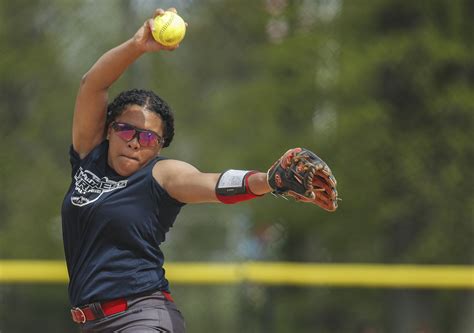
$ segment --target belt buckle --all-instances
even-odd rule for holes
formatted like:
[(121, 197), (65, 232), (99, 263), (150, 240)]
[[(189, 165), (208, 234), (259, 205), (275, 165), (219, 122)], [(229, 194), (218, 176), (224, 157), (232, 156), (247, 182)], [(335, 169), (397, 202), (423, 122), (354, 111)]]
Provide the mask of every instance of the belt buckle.
[[(85, 323), (87, 319), (86, 318), (85, 313), (78, 307), (71, 309), (71, 314), (74, 322), (75, 321), (77, 323)], [(79, 317), (81, 318), (76, 318)]]

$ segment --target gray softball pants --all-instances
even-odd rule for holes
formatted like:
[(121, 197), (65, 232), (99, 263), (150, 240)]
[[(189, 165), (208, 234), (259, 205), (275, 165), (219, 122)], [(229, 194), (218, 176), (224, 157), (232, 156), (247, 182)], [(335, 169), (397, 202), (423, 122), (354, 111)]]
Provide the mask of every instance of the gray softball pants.
[(141, 333), (156, 332), (179, 333), (185, 333), (185, 324), (184, 319), (181, 313), (177, 308), (174, 302), (167, 300), (161, 292), (156, 292), (150, 295), (143, 296), (127, 300), (128, 308), (126, 311), (81, 324), (81, 332), (86, 333), (113, 333)]

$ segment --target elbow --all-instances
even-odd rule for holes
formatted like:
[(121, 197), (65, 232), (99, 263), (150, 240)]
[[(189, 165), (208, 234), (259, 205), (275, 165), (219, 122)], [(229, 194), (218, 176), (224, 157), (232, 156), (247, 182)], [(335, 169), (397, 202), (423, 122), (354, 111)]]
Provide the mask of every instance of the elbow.
[(89, 72), (85, 73), (82, 77), (80, 81), (80, 86), (84, 86), (86, 84), (88, 77), (88, 73)]
[(86, 89), (92, 91), (101, 91), (106, 90), (110, 87), (109, 86), (105, 84), (102, 80), (95, 75), (95, 73), (92, 73), (92, 77), (90, 72), (86, 72), (82, 77), (80, 81), (80, 89)]
[(98, 91), (103, 89), (99, 86), (97, 84), (96, 80), (92, 77), (90, 76), (89, 72), (87, 72), (81, 78), (79, 87), (80, 91)]

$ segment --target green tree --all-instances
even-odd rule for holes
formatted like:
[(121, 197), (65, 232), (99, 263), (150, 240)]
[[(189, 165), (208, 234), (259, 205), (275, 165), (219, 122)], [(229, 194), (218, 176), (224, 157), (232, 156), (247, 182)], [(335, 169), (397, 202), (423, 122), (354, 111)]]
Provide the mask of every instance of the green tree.
[[(193, 143), (200, 157), (217, 165), (231, 165), (237, 150), (243, 166), (264, 168), (288, 147), (304, 145), (320, 154), (332, 167), (339, 181), (342, 200), (340, 211), (330, 215), (313, 208), (267, 198), (251, 204), (250, 217), (258, 225), (279, 225), (284, 246), (275, 254), (280, 259), (300, 261), (409, 263), (418, 264), (472, 264), (472, 188), (470, 173), (473, 149), (470, 137), (473, 128), (472, 65), (472, 37), (466, 32), (472, 30), (469, 1), (410, 3), (388, 0), (377, 2), (290, 2), (282, 8), (263, 14), (266, 20), (257, 24), (247, 24), (243, 36), (237, 32), (231, 41), (246, 51), (246, 58), (221, 57), (209, 66), (213, 68), (231, 59), (224, 69), (238, 68), (238, 79), (221, 81), (215, 72), (217, 89), (206, 95), (206, 109), (199, 112), (193, 124), (205, 140), (205, 147)], [(314, 325), (328, 330), (353, 330), (368, 323), (389, 331), (408, 331), (424, 325), (453, 331), (463, 314), (457, 314), (457, 304), (468, 302), (472, 295), (452, 299), (439, 308), (434, 306), (444, 298), (443, 293), (399, 291), (371, 295), (372, 301), (359, 306), (363, 292), (355, 291), (346, 293), (340, 292), (319, 298), (316, 302), (329, 305), (310, 315), (321, 319)], [(304, 308), (316, 301), (298, 294), (301, 298), (301, 315), (283, 315), (293, 328), (306, 317)], [(276, 22), (282, 24), (283, 34), (277, 41), (261, 34), (261, 28)], [(301, 15), (314, 7), (313, 24), (302, 25)], [(344, 321), (333, 319), (344, 313), (348, 306), (357, 310)], [(254, 44), (244, 36), (256, 36), (260, 43)], [(220, 140), (211, 145), (206, 134)], [(287, 296), (293, 304), (299, 304), (295, 297)], [(385, 313), (379, 312), (380, 302), (384, 303)], [(242, 28), (238, 18), (232, 22)], [(215, 52), (220, 56), (225, 46)], [(363, 313), (379, 313), (369, 317)]]

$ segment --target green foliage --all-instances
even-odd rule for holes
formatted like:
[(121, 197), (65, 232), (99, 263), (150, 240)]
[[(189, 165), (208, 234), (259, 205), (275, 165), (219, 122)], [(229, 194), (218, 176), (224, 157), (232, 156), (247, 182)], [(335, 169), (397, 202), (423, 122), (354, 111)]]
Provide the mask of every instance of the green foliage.
[(59, 55), (53, 40), (47, 33), (48, 19), (55, 7), (39, 3), (1, 2), (1, 20), (3, 36), (0, 40), (2, 53), (0, 88), (1, 93), (0, 108), (0, 130), (2, 134), (1, 169), (0, 207), (2, 207), (0, 227), (0, 253), (2, 258), (62, 258), (62, 249), (60, 225), (60, 202), (68, 182), (68, 161), (61, 157), (67, 149), (70, 136), (68, 128), (71, 106), (70, 102), (74, 97), (68, 76), (55, 75)]

